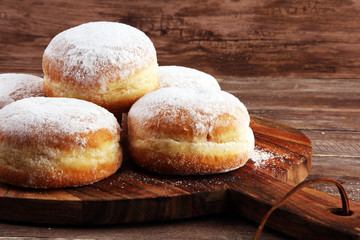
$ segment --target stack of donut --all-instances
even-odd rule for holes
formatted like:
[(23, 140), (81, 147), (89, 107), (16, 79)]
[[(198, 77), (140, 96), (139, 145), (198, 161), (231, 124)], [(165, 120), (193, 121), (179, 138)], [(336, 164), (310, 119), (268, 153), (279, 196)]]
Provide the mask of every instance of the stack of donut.
[[(125, 138), (131, 158), (139, 167), (155, 173), (184, 175), (211, 174), (235, 170), (245, 164), (254, 147), (254, 136), (249, 126), (250, 118), (246, 108), (236, 97), (221, 90), (215, 78), (208, 74), (194, 69), (178, 66), (158, 66), (155, 48), (150, 39), (141, 31), (125, 24), (110, 22), (89, 22), (64, 31), (55, 36), (44, 51), (43, 64), (44, 79), (26, 74), (0, 74), (0, 83), (7, 86), (0, 91), (0, 181), (17, 186), (37, 188), (53, 188), (79, 186), (93, 183), (109, 176), (118, 170), (122, 162), (123, 150), (121, 144)], [(120, 136), (120, 119), (122, 123), (122, 130), (128, 134)]]

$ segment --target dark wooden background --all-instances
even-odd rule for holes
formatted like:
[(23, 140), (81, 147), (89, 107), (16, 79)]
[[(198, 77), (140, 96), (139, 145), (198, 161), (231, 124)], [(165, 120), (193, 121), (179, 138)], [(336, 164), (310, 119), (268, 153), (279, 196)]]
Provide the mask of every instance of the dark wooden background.
[(44, 1), (32, 0), (21, 1), (17, 0), (1, 0), (0, 19), (0, 72), (7, 71), (41, 73), (41, 59), (43, 51), (51, 39), (59, 32), (85, 22), (102, 20), (123, 22), (138, 28), (145, 32), (153, 41), (158, 53), (159, 64), (164, 65), (174, 64), (192, 67), (220, 76), (261, 77), (267, 76), (272, 77), (335, 78), (357, 78), (359, 72), (360, 52), (360, 2), (348, 0), (283, 0), (189, 0), (173, 1), (161, 0), (157, 1), (141, 0), (124, 1), (106, 0), (75, 1), (71, 0)]
[[(214, 75), (219, 81), (222, 89), (235, 95), (244, 103), (252, 114), (282, 122), (299, 129), (309, 137), (313, 145), (313, 166), (309, 178), (320, 176), (332, 177), (343, 184), (352, 200), (360, 201), (360, 52), (360, 1), (352, 0), (213, 0), (150, 1), (100, 0), (79, 1), (71, 0), (0, 0), (0, 72), (24, 72), (42, 76), (41, 61), (43, 52), (50, 40), (61, 31), (85, 22), (102, 20), (123, 22), (143, 30), (152, 40), (156, 48), (160, 65), (181, 65), (199, 69)], [(250, 239), (257, 225), (239, 216), (220, 215), (162, 223), (86, 228), (23, 225), (5, 222), (0, 223), (0, 237), (37, 237), (151, 239)], [(263, 239), (287, 239), (285, 236), (266, 229)], [(326, 185), (318, 185), (313, 188), (335, 195), (337, 189)]]

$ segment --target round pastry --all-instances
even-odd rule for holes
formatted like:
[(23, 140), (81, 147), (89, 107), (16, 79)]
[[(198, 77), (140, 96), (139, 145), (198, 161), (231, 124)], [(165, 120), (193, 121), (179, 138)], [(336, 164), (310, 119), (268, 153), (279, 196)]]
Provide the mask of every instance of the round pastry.
[[(220, 90), (221, 89), (216, 79), (212, 76), (204, 72), (191, 68), (179, 66), (159, 66), (158, 70), (159, 76), (159, 88), (172, 87), (197, 87), (205, 89)], [(122, 116), (123, 135), (121, 137), (124, 141), (127, 137), (127, 115), (125, 112)]]
[(159, 71), (159, 88), (172, 87), (198, 87), (208, 89), (220, 90), (220, 87), (216, 79), (212, 76), (204, 72), (191, 68), (179, 66), (159, 66), (158, 73)]
[(234, 96), (223, 91), (211, 91), (193, 88), (184, 88), (170, 87), (157, 90), (147, 94), (136, 102), (131, 108), (128, 114), (129, 151), (132, 158), (137, 165), (147, 170), (158, 173), (186, 175), (209, 174), (225, 172), (236, 169), (244, 165), (247, 161), (254, 148), (254, 138), (252, 130), (249, 126), (250, 120), (246, 107)]
[(114, 22), (89, 22), (64, 31), (53, 38), (45, 50), (43, 56), (44, 88), (46, 95), (52, 97), (66, 97), (82, 99), (95, 103), (115, 113), (126, 112), (135, 101), (145, 94), (158, 88), (158, 67), (156, 53), (154, 46), (150, 39), (141, 31), (128, 25)]
[(24, 99), (11, 103), (0, 110), (0, 181), (6, 183), (18, 186), (38, 188), (51, 188), (77, 186), (89, 184), (107, 177), (115, 172), (120, 166), (122, 159), (122, 150), (119, 144), (119, 125), (114, 115), (105, 109), (92, 103), (77, 99), (63, 98), (51, 98), (37, 97)]
[(43, 88), (43, 78), (28, 74), (9, 73), (0, 74), (0, 109), (6, 105), (13, 102), (24, 98), (33, 97), (40, 97), (45, 96)]

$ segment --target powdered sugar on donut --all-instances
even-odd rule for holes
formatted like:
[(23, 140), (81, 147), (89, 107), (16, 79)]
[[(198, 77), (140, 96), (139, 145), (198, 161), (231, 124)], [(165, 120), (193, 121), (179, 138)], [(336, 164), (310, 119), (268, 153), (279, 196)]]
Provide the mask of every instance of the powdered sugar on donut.
[(220, 90), (220, 86), (214, 77), (204, 72), (191, 68), (184, 67), (180, 66), (160, 66), (158, 70), (159, 72), (159, 88), (170, 87), (175, 87), (190, 86), (203, 88), (208, 89)]
[(246, 107), (234, 96), (226, 92), (205, 89), (169, 87), (170, 88), (163, 88), (147, 94), (137, 101), (131, 108), (129, 112), (129, 119), (133, 114), (140, 124), (146, 124), (148, 120), (153, 119), (160, 115), (170, 124), (176, 125), (180, 122), (184, 122), (190, 117), (192, 125), (191, 127), (195, 135), (201, 135), (208, 131), (211, 131), (211, 124), (209, 125), (217, 116), (224, 114), (229, 114), (239, 120), (242, 124), (249, 125), (250, 119)]
[(9, 73), (0, 74), (0, 108), (10, 103), (23, 98), (45, 96), (43, 88), (43, 79), (34, 75), (26, 74)]
[[(103, 128), (109, 129), (113, 134), (117, 134), (118, 124), (114, 115), (105, 109), (92, 103), (82, 100), (67, 98), (51, 98), (38, 97), (34, 98), (28, 98), (11, 103), (0, 110), (0, 132), (5, 136), (9, 136), (20, 141), (27, 141), (27, 138), (39, 143), (46, 142), (51, 142), (56, 143), (61, 136), (70, 136), (76, 134), (85, 134), (96, 131)], [(79, 145), (86, 145), (83, 139), (77, 139)]]
[[(100, 87), (105, 88), (109, 79), (125, 79), (156, 60), (156, 52), (152, 42), (142, 31), (128, 25), (114, 22), (89, 22), (67, 30), (60, 33), (52, 39), (45, 51), (43, 56), (50, 59), (53, 64), (61, 64), (53, 68), (62, 70), (63, 78), (68, 79), (72, 79), (76, 84), (86, 87)], [(51, 71), (53, 66), (49, 66), (49, 71)], [(109, 76), (110, 73), (115, 75)]]

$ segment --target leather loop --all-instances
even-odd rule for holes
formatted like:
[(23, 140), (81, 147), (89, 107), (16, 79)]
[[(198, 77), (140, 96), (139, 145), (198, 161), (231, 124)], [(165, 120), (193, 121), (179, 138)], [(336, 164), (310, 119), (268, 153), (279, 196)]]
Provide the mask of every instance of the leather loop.
[(324, 177), (320, 177), (318, 178), (304, 181), (299, 184), (292, 189), (277, 203), (266, 213), (260, 223), (257, 230), (254, 235), (253, 240), (258, 240), (259, 239), (266, 222), (269, 217), (274, 210), (275, 210), (287, 201), (290, 197), (303, 188), (310, 185), (318, 183), (332, 183), (336, 185), (340, 193), (342, 202), (342, 215), (345, 216), (350, 216), (349, 201), (346, 192), (342, 185), (337, 181), (330, 178)]

